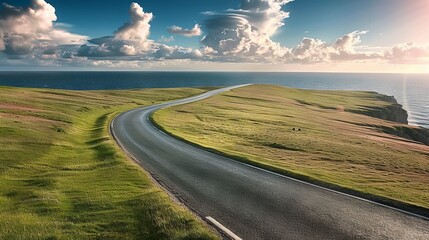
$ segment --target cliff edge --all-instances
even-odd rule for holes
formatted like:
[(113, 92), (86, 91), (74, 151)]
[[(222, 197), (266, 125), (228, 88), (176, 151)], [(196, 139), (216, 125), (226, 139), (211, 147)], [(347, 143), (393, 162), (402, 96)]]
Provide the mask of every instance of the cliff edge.
[(406, 110), (401, 106), (393, 96), (389, 96), (377, 93), (377, 99), (381, 100), (390, 104), (384, 107), (365, 106), (362, 110), (350, 110), (350, 112), (367, 115), (373, 117), (379, 118), (385, 120), (404, 124), (408, 124), (408, 114)]
[[(377, 99), (390, 103), (391, 104), (384, 107), (376, 107), (368, 106), (364, 107), (364, 110), (349, 110), (352, 112), (366, 115), (398, 123), (404, 124), (408, 124), (408, 115), (407, 111), (403, 108), (401, 104), (398, 104), (397, 100), (392, 96), (377, 94)], [(400, 125), (391, 127), (385, 126), (372, 126), (377, 128), (386, 133), (391, 134), (428, 145), (429, 145), (429, 129), (418, 127), (406, 125)]]

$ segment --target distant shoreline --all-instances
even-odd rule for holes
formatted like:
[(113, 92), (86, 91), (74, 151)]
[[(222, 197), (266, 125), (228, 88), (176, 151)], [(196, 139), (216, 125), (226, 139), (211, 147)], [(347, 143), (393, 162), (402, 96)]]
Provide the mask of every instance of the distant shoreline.
[(228, 86), (249, 83), (271, 84), (306, 89), (375, 91), (385, 95), (394, 96), (397, 100), (408, 112), (410, 125), (419, 126), (429, 128), (429, 99), (425, 93), (429, 92), (428, 74), (392, 74), (370, 73), (300, 73), (292, 72), (288, 73), (274, 72), (189, 72), (182, 71), (178, 72), (169, 71), (165, 72), (82, 72), (0, 72), (0, 85), (20, 87), (64, 89), (73, 90), (108, 90), (125, 89), (158, 88), (192, 87), (211, 86)]

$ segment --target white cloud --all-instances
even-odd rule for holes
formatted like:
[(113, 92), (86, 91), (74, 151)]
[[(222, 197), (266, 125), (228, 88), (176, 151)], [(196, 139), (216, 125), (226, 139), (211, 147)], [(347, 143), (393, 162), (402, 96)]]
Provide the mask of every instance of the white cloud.
[(189, 59), (193, 60), (198, 59), (203, 59), (204, 55), (203, 51), (202, 51), (198, 49), (187, 48), (176, 46), (170, 46), (162, 44), (158, 44), (152, 56), (156, 59)]
[[(170, 46), (159, 43), (155, 43), (149, 39), (150, 31), (150, 22), (153, 18), (153, 14), (144, 12), (142, 7), (136, 3), (132, 3), (130, 9), (131, 21), (125, 24), (116, 31), (113, 36), (108, 36), (89, 40), (87, 44), (82, 45), (77, 52), (78, 57), (87, 57), (99, 61), (103, 59), (113, 62), (118, 62), (119, 60), (128, 61), (159, 60), (157, 59), (202, 59), (203, 53), (198, 49), (194, 49), (177, 46)], [(187, 35), (197, 34), (200, 30), (198, 24), (191, 30), (182, 30), (182, 35), (189, 34)], [(162, 37), (160, 41), (169, 42), (175, 39), (172, 37), (168, 38)], [(187, 34), (185, 31), (189, 31)]]
[(113, 36), (102, 37), (89, 40), (92, 45), (86, 44), (81, 46), (78, 52), (79, 56), (93, 57), (98, 58), (103, 57), (132, 56), (141, 54), (151, 49), (153, 41), (148, 39), (150, 34), (150, 22), (153, 18), (153, 13), (145, 13), (140, 5), (136, 3), (132, 3), (129, 10), (131, 21), (125, 24), (116, 31), (115, 31)]
[(0, 51), (1, 51), (10, 56), (15, 56), (28, 55), (34, 51), (58, 45), (71, 44), (82, 44), (87, 37), (80, 35), (70, 33), (65, 30), (55, 26), (54, 23), (57, 19), (54, 7), (43, 0), (32, 0), (31, 5), (26, 8), (15, 7), (7, 4), (3, 4), (3, 8), (0, 12)]
[(304, 38), (299, 45), (292, 49), (290, 57), (291, 57), (291, 61), (298, 62), (306, 63), (325, 62), (329, 57), (329, 47), (326, 43), (319, 39), (308, 38)]
[(117, 40), (127, 41), (137, 48), (143, 50), (147, 50), (151, 43), (148, 39), (150, 32), (150, 22), (153, 18), (153, 14), (144, 12), (142, 7), (137, 3), (133, 2), (130, 7), (129, 11), (131, 18), (131, 22), (126, 24), (121, 27), (115, 32), (114, 37)]
[(291, 50), (291, 62), (314, 63), (338, 61), (355, 61), (373, 59), (382, 59), (384, 55), (376, 52), (360, 52), (355, 49), (361, 42), (361, 38), (360, 36), (367, 33), (367, 31), (355, 31), (344, 35), (331, 44), (326, 43), (319, 39), (308, 38), (304, 38), (299, 45)]
[(205, 35), (201, 41), (201, 47), (197, 49), (165, 45), (175, 40), (173, 36), (167, 37), (163, 36), (156, 42), (149, 38), (153, 14), (144, 12), (143, 8), (137, 3), (132, 3), (129, 11), (131, 20), (116, 30), (109, 36), (85, 40), (86, 36), (69, 33), (70, 25), (56, 22), (55, 8), (43, 0), (33, 0), (28, 8), (19, 8), (4, 4), (0, 14), (0, 53), (0, 64), (39, 64), (43, 66), (91, 66), (140, 68), (145, 65), (168, 63), (169, 65), (176, 61), (182, 63), (197, 62), (201, 64), (242, 63), (282, 65), (317, 64), (321, 65), (343, 63), (341, 64), (376, 62), (382, 63), (419, 64), (429, 62), (429, 45), (421, 46), (411, 43), (399, 44), (392, 47), (374, 47), (362, 45), (362, 38), (368, 31), (355, 31), (344, 35), (330, 43), (314, 38), (305, 38), (296, 47), (286, 48), (271, 39), (284, 24), (284, 20), (289, 17), (288, 13), (282, 10), (283, 6), (292, 0), (242, 0), (238, 9), (229, 9), (222, 12), (206, 12), (207, 19), (201, 26), (197, 24), (191, 29), (184, 29), (175, 25), (169, 28), (169, 32), (189, 37), (201, 35), (204, 29)]
[(200, 36), (202, 33), (202, 31), (199, 24), (195, 24), (193, 28), (191, 29), (183, 29), (182, 27), (176, 26), (174, 25), (168, 28), (168, 32), (172, 34), (183, 35), (181, 36), (189, 37)]
[(221, 13), (210, 12), (209, 19), (205, 22), (204, 27), (207, 32), (206, 36), (201, 40), (202, 44), (213, 49), (221, 55), (248, 57), (251, 60), (257, 60), (261, 58), (272, 57), (282, 57), (287, 53), (287, 49), (281, 47), (279, 43), (272, 41), (271, 37), (277, 32), (280, 27), (284, 25), (283, 20), (289, 17), (289, 13), (283, 11), (282, 6), (292, 1), (290, 0), (242, 0), (239, 9), (230, 9)]
[(119, 49), (119, 51), (125, 55), (130, 56), (135, 55), (137, 51), (135, 47), (131, 45), (126, 45), (126, 44), (122, 46)]
[(429, 46), (419, 46), (414, 43), (404, 43), (406, 44), (401, 44), (395, 45), (392, 49), (385, 52), (385, 58), (393, 63), (428, 63), (429, 61)]
[(175, 41), (174, 37), (172, 36), (167, 37), (163, 35), (162, 35), (160, 39), (159, 38), (158, 42), (167, 43)]

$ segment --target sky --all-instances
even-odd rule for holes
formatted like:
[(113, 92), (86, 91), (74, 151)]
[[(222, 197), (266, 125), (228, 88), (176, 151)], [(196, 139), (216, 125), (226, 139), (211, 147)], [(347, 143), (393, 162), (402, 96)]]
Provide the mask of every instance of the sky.
[(126, 70), (245, 71), (353, 72), (396, 72), (429, 73), (429, 0), (361, 0), (357, 1), (341, 0), (190, 0), (183, 1), (165, 0), (128, 1), (124, 0), (73, 0), (7, 0), (2, 2), (0, 13), (0, 70)]

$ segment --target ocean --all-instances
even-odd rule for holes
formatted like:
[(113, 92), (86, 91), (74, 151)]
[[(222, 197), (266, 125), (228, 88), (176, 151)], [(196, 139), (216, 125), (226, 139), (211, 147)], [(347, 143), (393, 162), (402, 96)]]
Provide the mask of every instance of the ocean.
[(190, 87), (201, 86), (227, 86), (246, 83), (254, 83), (273, 84), (306, 89), (354, 90), (373, 91), (392, 96), (409, 112), (409, 124), (429, 128), (429, 74), (379, 74), (345, 73), (266, 73), (244, 72), (0, 72), (0, 85), (22, 87), (53, 88), (60, 89), (83, 90), (150, 88)]

